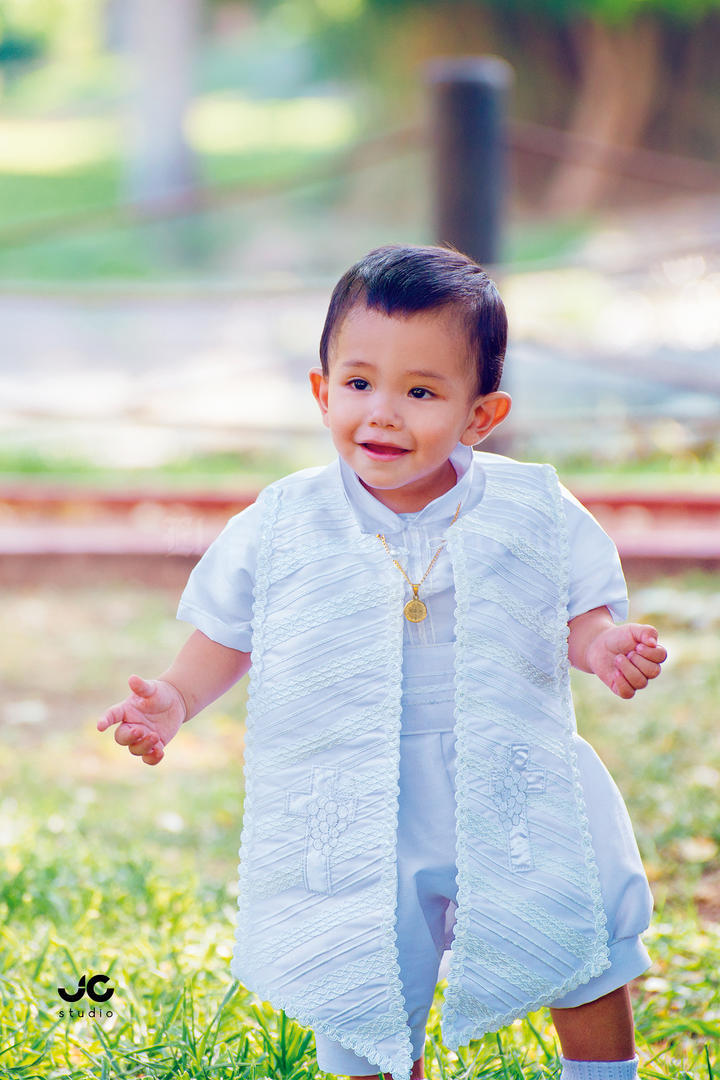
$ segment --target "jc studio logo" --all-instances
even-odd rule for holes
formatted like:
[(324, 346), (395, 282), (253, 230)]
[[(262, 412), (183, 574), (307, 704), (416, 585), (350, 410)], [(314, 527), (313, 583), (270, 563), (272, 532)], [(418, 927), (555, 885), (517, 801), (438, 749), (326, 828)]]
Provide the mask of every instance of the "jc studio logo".
[[(84, 974), (80, 979), (75, 990), (64, 987), (57, 987), (58, 994), (65, 1002), (74, 1003), (81, 1001), (86, 995), (95, 1003), (103, 1003), (108, 1001), (115, 992), (114, 987), (105, 986), (109, 981), (109, 975), (96, 974), (88, 979)], [(98, 1016), (111, 1017), (114, 1013), (110, 1010), (96, 1009), (94, 1005), (87, 1010), (87, 1016), (91, 1018)], [(72, 1018), (85, 1016), (85, 1010), (69, 1008), (68, 1015)], [(65, 1018), (65, 1010), (61, 1008), (59, 1016)], [(101, 985), (103, 989), (98, 989)]]

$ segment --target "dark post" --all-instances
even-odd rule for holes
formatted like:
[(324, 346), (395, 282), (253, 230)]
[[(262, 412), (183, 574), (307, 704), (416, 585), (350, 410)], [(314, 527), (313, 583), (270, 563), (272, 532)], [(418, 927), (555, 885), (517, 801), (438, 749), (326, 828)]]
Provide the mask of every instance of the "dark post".
[(513, 75), (511, 66), (502, 59), (487, 56), (433, 61), (427, 68), (427, 77), (433, 100), (433, 122), (432, 139), (434, 159), (435, 235), (437, 243), (450, 243), (482, 264), (494, 264), (500, 261), (500, 244), (506, 174), (506, 139), (504, 125), (505, 106)]

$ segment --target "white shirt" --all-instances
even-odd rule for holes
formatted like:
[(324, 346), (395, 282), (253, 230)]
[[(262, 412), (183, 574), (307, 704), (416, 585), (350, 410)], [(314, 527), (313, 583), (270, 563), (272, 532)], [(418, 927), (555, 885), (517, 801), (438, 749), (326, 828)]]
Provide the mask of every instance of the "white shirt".
[[(453, 729), (454, 672), (453, 648), (455, 595), (451, 561), (444, 547), (418, 593), (428, 609), (427, 617), (417, 624), (404, 620), (403, 693), (403, 734)], [(177, 618), (190, 622), (213, 641), (246, 652), (250, 652), (254, 572), (258, 538), (259, 512), (255, 503), (231, 519), (193, 571), (179, 603)], [(455, 486), (416, 513), (396, 514), (373, 496), (341, 458), (340, 467), (346, 495), (362, 532), (384, 535), (392, 553), (413, 582), (419, 582), (444, 538), (460, 502), (460, 515), (481, 503), (484, 491), (484, 469), (470, 448), (459, 443), (449, 458), (458, 477)], [(583, 506), (563, 487), (570, 555), (568, 619), (605, 604), (618, 622), (627, 617), (627, 593), (619, 558), (612, 540)], [(413, 592), (407, 584), (407, 599)]]

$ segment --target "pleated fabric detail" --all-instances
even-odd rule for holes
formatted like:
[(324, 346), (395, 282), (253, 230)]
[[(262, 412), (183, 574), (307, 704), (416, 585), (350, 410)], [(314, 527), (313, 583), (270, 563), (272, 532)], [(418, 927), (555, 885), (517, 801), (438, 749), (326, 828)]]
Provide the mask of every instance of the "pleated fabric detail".
[(451, 1050), (507, 1024), (589, 980), (609, 966), (606, 921), (572, 736), (576, 728), (570, 690), (567, 651), (567, 541), (557, 478), (551, 466), (520, 466), (504, 462), (487, 471), (487, 487), (480, 510), (460, 520), (448, 543), (456, 581), (456, 688), (458, 909), (442, 1018), (443, 1039)]

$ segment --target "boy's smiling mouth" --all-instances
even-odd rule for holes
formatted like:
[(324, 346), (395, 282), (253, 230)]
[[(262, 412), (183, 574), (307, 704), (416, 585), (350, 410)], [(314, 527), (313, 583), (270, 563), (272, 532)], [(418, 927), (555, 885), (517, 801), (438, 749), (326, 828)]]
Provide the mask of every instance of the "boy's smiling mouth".
[(370, 442), (364, 442), (360, 444), (365, 451), (372, 457), (379, 460), (387, 460), (394, 459), (409, 453), (409, 449), (390, 444)]

